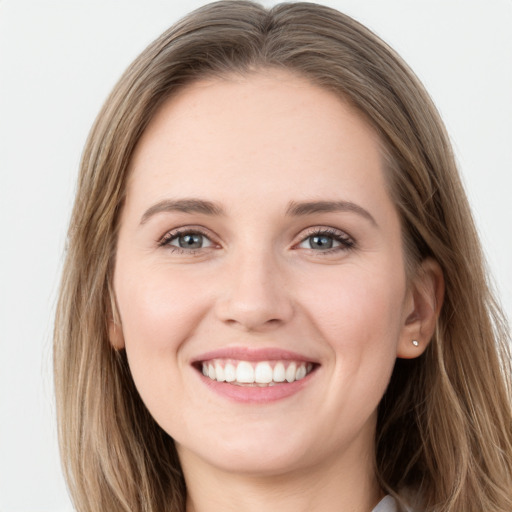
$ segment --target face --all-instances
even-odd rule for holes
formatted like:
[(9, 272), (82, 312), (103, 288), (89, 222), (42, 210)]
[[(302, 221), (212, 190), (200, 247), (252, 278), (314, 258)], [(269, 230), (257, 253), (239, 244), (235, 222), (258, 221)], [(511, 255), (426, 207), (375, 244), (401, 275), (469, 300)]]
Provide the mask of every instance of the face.
[(174, 438), (183, 464), (201, 464), (229, 471), (275, 474), (293, 469), (302, 469), (329, 461), (356, 460), (372, 452), (377, 406), (387, 386), (397, 354), (405, 341), (413, 301), (406, 280), (399, 218), (387, 191), (378, 137), (363, 119), (335, 95), (289, 73), (268, 71), (248, 76), (204, 81), (190, 86), (162, 106), (143, 135), (133, 156), (125, 206), (121, 220), (113, 281), (121, 324), (111, 327), (112, 344), (126, 349), (132, 375), (142, 398), (155, 420)]

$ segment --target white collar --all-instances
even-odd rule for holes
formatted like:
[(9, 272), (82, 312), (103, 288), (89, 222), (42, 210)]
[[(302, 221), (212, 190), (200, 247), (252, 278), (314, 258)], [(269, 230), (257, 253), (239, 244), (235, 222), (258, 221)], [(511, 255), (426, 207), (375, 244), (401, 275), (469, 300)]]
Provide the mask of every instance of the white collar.
[(397, 512), (396, 502), (392, 496), (388, 495), (383, 498), (372, 511), (373, 512)]

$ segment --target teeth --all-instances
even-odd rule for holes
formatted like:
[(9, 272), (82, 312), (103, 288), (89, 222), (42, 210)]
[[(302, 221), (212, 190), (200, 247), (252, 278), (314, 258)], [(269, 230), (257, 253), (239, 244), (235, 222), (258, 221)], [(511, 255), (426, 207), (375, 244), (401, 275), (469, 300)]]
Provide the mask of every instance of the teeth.
[(275, 366), (273, 372), (273, 380), (276, 382), (284, 382), (286, 377), (286, 374), (284, 364), (280, 362), (278, 362)]
[(215, 363), (215, 370), (216, 380), (220, 382), (226, 381), (224, 369), (218, 362), (216, 365)]
[(295, 379), (298, 380), (300, 380), (304, 378), (306, 375), (306, 367), (302, 365), (297, 368)]
[(294, 381), (296, 378), (296, 365), (295, 363), (291, 363), (286, 370), (286, 374), (285, 372), (286, 379), (289, 383)]
[(229, 363), (225, 365), (224, 369), (224, 373), (225, 381), (228, 382), (234, 382), (236, 379), (236, 370), (233, 364)]
[(269, 361), (262, 361), (257, 363), (253, 363), (246, 361), (237, 361), (229, 362), (221, 360), (216, 360), (203, 363), (202, 368), (203, 375), (219, 382), (227, 382), (237, 384), (248, 384), (270, 386), (279, 383), (286, 382), (290, 383), (304, 378), (312, 371), (313, 367), (312, 363), (278, 361), (272, 365)]
[(255, 373), (251, 363), (241, 361), (238, 365), (236, 369), (236, 381), (240, 383), (254, 383), (254, 375)]
[(268, 383), (272, 382), (273, 378), (273, 371), (269, 363), (265, 362), (257, 363), (255, 370), (254, 381), (257, 383)]

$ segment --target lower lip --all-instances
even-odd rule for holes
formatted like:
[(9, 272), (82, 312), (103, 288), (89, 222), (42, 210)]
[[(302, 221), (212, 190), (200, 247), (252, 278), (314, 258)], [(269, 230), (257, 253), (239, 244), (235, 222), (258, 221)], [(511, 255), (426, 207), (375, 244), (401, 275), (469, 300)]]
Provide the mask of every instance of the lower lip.
[(310, 381), (315, 371), (314, 370), (302, 379), (289, 383), (276, 383), (275, 385), (262, 387), (256, 386), (242, 386), (213, 380), (200, 374), (201, 380), (214, 392), (224, 397), (237, 402), (244, 403), (268, 403), (284, 399), (293, 395), (301, 391)]

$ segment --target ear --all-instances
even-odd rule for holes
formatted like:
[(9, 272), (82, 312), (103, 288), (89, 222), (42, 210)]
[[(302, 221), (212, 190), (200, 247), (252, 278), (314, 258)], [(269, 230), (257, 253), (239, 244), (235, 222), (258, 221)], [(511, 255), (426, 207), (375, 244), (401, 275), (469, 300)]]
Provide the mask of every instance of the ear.
[(125, 344), (124, 337), (121, 325), (114, 319), (109, 319), (109, 339), (110, 343), (115, 350), (120, 350), (125, 348)]
[(444, 298), (444, 279), (442, 270), (439, 264), (431, 258), (426, 258), (419, 266), (410, 283), (405, 303), (403, 324), (397, 349), (397, 357), (408, 359), (420, 356), (425, 350), (433, 336)]

